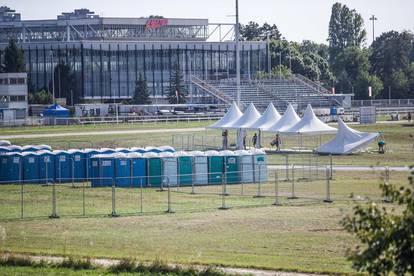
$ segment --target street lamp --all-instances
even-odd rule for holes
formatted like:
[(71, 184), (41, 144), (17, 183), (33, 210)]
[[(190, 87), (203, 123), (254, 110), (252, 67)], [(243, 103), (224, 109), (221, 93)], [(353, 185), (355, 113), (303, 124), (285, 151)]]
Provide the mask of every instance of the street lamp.
[(368, 19), (372, 21), (372, 29), (373, 35), (372, 33), (373, 37), (373, 43), (375, 39), (375, 21), (379, 19), (374, 16), (376, 15), (373, 15)]
[(279, 53), (276, 54), (279, 56), (279, 77), (280, 79), (282, 75), (281, 66), (281, 55), (282, 55), (280, 51)]
[(236, 79), (237, 93), (236, 98), (238, 107), (240, 108), (241, 93), (240, 84), (240, 49), (239, 40), (240, 36), (239, 25), (239, 11), (238, 0), (236, 0), (236, 21), (235, 30), (236, 58)]
[(51, 66), (52, 82), (52, 102), (55, 103), (55, 89), (54, 76), (53, 59), (53, 51), (52, 48), (49, 52), (51, 59)]

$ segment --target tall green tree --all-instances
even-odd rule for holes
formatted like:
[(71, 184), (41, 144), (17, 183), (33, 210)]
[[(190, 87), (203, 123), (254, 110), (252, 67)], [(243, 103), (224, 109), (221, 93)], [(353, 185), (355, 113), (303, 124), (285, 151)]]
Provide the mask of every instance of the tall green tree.
[(186, 97), (187, 93), (186, 89), (184, 85), (183, 75), (178, 65), (175, 65), (172, 70), (171, 72), (170, 81), (169, 93), (167, 97), (170, 104), (185, 104), (186, 102)]
[(280, 39), (281, 35), (276, 25), (275, 24), (271, 25), (267, 23), (265, 23), (261, 26), (257, 23), (251, 20), (248, 24), (244, 25), (240, 25), (240, 34), (241, 40), (250, 41), (267, 40), (267, 34), (269, 35), (269, 39)]
[(3, 72), (8, 73), (12, 73), (25, 72), (25, 63), (24, 58), (23, 51), (17, 47), (16, 41), (14, 39), (10, 39), (8, 45), (5, 49), (4, 64), (2, 64), (1, 68)]
[(329, 24), (329, 35), (328, 37), (329, 45), (330, 63), (333, 69), (337, 74), (336, 64), (336, 60), (339, 54), (344, 51), (348, 47), (361, 47), (364, 42), (366, 38), (366, 32), (364, 28), (364, 22), (362, 17), (355, 9), (350, 10), (347, 6), (340, 3), (335, 3), (332, 7), (331, 16)]
[(409, 185), (405, 185), (398, 188), (392, 185), (385, 183), (381, 185), (382, 195), (386, 198), (394, 205), (390, 208), (371, 202), (370, 204), (358, 205), (354, 207), (352, 214), (347, 216), (342, 220), (342, 224), (348, 232), (353, 233), (360, 242), (360, 244), (350, 252), (350, 259), (352, 260), (354, 268), (362, 272), (367, 272), (371, 275), (414, 275), (414, 171), (409, 178)]
[[(77, 94), (74, 74), (73, 73), (68, 65), (61, 63), (56, 65), (54, 69), (54, 80), (55, 98), (66, 98), (67, 105), (73, 105), (77, 100)], [(53, 91), (52, 82), (50, 82), (50, 91)]]
[(392, 89), (392, 97), (397, 98), (405, 98), (414, 96), (414, 92), (411, 88), (412, 72), (412, 62), (414, 62), (414, 55), (413, 57), (414, 48), (412, 42), (414, 39), (414, 35), (411, 33), (406, 31), (402, 32), (391, 31), (382, 34), (374, 41), (371, 47), (372, 52), (370, 59), (372, 66), (372, 71), (382, 79), (385, 87), (383, 97), (388, 97), (388, 88)]
[(143, 76), (142, 73), (139, 73), (139, 77), (136, 83), (134, 94), (134, 95), (131, 101), (131, 104), (151, 104), (151, 100), (149, 96), (148, 85), (146, 80)]

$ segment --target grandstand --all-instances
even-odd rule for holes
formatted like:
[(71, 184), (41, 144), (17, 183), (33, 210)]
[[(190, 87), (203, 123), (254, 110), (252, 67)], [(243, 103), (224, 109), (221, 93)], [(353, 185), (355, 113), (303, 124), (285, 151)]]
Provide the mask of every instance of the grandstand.
[[(278, 110), (285, 110), (287, 103), (291, 103), (299, 110), (305, 109), (307, 104), (312, 104), (313, 107), (320, 107), (343, 106), (345, 95), (335, 95), (321, 86), (299, 75), (296, 75), (288, 79), (286, 78), (279, 78), (260, 80), (243, 80), (241, 84), (241, 103), (245, 106), (252, 101), (258, 109), (263, 111), (267, 106), (269, 102), (273, 102), (275, 106)], [(230, 103), (236, 99), (237, 88), (235, 79), (211, 80), (206, 81), (194, 76), (193, 75), (192, 82), (196, 88), (208, 93), (220, 101)]]

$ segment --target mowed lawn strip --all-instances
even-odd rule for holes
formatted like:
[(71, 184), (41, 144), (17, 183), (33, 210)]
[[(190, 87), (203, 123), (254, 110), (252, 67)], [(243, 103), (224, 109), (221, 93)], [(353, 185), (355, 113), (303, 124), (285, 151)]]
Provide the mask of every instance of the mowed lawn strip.
[[(332, 184), (332, 193), (336, 201), (332, 204), (322, 203), (324, 187), (322, 182), (309, 182), (297, 183), (297, 196), (302, 197), (315, 196), (315, 189), (319, 200), (297, 205), (271, 206), (271, 199), (263, 206), (252, 208), (235, 208), (225, 211), (217, 210), (221, 203), (220, 197), (203, 194), (194, 195), (200, 201), (194, 201), (194, 196), (184, 193), (173, 193), (172, 196), (176, 204), (172, 206), (178, 210), (175, 214), (165, 214), (112, 218), (106, 217), (72, 218), (63, 216), (56, 220), (45, 219), (4, 221), (0, 222), (4, 239), (1, 245), (1, 250), (35, 254), (84, 256), (111, 258), (121, 258), (130, 257), (145, 261), (152, 261), (157, 258), (172, 263), (195, 264), (216, 264), (235, 267), (252, 267), (279, 270), (291, 270), (309, 272), (354, 273), (345, 255), (346, 249), (355, 244), (354, 238), (344, 232), (339, 222), (344, 214), (350, 211), (354, 200), (362, 200), (370, 197), (379, 201), (380, 197), (378, 186), (380, 179), (380, 173), (352, 172), (352, 179), (347, 172), (338, 172)], [(230, 195), (227, 202), (230, 206), (254, 204), (256, 199), (251, 196), (243, 198)], [(162, 199), (162, 208), (160, 213), (166, 210), (166, 193), (147, 191), (146, 201)], [(122, 209), (138, 208), (137, 202), (126, 202), (129, 189), (119, 193)], [(95, 207), (105, 213), (110, 213), (110, 190), (108, 196), (100, 201), (96, 201)], [(391, 181), (395, 184), (405, 184), (408, 173), (391, 173)], [(253, 195), (257, 191), (255, 186), (246, 186), (248, 194)], [(289, 184), (281, 184), (282, 192), (289, 194)], [(270, 183), (264, 187), (264, 193), (271, 193)], [(50, 209), (50, 201), (45, 201), (45, 210)], [(8, 196), (2, 193), (2, 201)], [(190, 208), (195, 208), (190, 212), (185, 212)], [(94, 193), (92, 188), (88, 193)]]

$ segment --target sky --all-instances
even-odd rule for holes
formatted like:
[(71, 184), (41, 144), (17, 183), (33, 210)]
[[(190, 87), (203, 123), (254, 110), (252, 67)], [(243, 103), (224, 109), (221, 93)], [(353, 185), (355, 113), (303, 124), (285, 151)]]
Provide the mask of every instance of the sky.
[[(239, 0), (239, 6), (240, 22), (245, 24), (250, 21), (255, 21), (261, 24), (265, 22), (276, 24), (284, 37), (291, 41), (311, 40), (325, 44), (328, 36), (328, 28), (332, 4), (339, 1), (360, 13), (364, 19), (367, 32), (367, 46), (372, 42), (372, 23), (369, 19), (373, 13), (378, 19), (375, 23), (375, 35), (392, 30), (400, 31), (405, 30), (414, 31), (414, 0), (273, 0)], [(166, 17), (193, 18), (205, 18), (214, 23), (231, 23), (235, 21), (234, 14), (235, 0), (99, 0), (1, 0), (0, 5), (6, 5), (14, 9), (22, 15), (22, 19), (54, 19), (62, 12), (69, 12), (79, 8), (87, 8), (102, 16), (109, 17), (140, 17), (154, 14)]]

